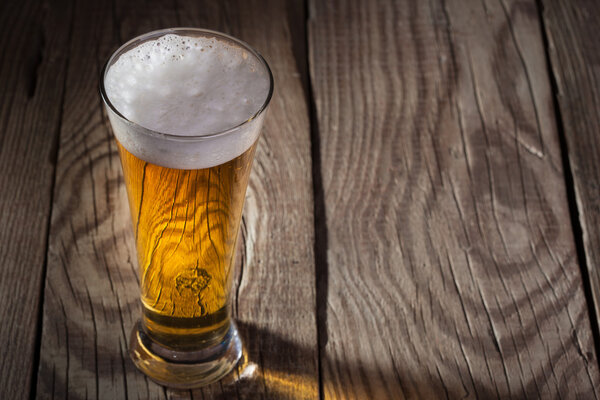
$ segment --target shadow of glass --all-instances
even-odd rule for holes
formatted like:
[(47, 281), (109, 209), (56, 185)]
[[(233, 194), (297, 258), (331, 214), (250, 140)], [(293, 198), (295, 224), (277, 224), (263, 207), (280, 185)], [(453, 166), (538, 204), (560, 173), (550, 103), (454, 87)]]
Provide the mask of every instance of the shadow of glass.
[(255, 399), (265, 398), (290, 399), (315, 399), (319, 397), (318, 367), (316, 358), (317, 354), (316, 349), (304, 348), (267, 330), (245, 322), (237, 322), (238, 329), (243, 341), (243, 355), (237, 367), (228, 375), (220, 381), (208, 386), (190, 391), (170, 391), (171, 399)]

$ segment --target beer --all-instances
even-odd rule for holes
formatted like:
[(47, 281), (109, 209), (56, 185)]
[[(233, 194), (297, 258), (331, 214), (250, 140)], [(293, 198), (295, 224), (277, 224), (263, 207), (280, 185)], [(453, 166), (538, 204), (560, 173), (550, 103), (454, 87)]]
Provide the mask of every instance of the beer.
[(229, 308), (235, 250), (246, 189), (264, 112), (272, 94), (272, 76), (264, 60), (245, 44), (225, 35), (210, 31), (178, 28), (147, 34), (126, 44), (112, 56), (105, 68), (101, 91), (117, 142), (128, 196), (140, 272), (142, 319), (132, 334), (130, 353), (137, 367), (160, 383), (182, 388), (196, 387), (218, 379), (231, 370), (241, 355), (241, 345)]
[(216, 167), (194, 170), (165, 168), (137, 158), (118, 144), (128, 195), (141, 272), (141, 284), (144, 319), (149, 334), (168, 346), (176, 348), (202, 346), (208, 341), (220, 339), (229, 327), (228, 295), (232, 275), (231, 266), (255, 144), (238, 157)]
[(118, 144), (129, 201), (141, 275), (141, 294), (144, 322), (150, 336), (169, 347), (181, 349), (202, 347), (208, 342), (220, 340), (229, 327), (228, 295), (231, 284), (233, 258), (244, 198), (255, 146), (253, 145), (241, 155), (228, 162), (211, 168), (192, 170), (165, 168), (137, 158)]

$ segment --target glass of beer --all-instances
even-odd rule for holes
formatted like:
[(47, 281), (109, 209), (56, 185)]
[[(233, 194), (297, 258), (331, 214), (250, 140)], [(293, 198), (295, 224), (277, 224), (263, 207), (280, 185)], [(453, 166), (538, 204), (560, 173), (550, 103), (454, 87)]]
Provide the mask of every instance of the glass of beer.
[(142, 316), (131, 334), (129, 353), (136, 366), (153, 380), (170, 387), (183, 388), (199, 387), (218, 380), (230, 372), (241, 357), (242, 346), (235, 324), (230, 315), (230, 303), (234, 257), (247, 184), (265, 113), (273, 92), (273, 78), (267, 63), (258, 53), (242, 41), (218, 32), (189, 28), (175, 28), (151, 32), (127, 42), (109, 58), (102, 73), (100, 91), (117, 143), (130, 207), (140, 272)]

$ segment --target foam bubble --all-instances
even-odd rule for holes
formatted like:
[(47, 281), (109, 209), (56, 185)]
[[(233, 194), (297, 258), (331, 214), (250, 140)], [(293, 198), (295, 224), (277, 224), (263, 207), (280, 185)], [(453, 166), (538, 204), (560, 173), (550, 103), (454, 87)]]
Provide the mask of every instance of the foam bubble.
[[(173, 168), (206, 168), (228, 161), (241, 154), (252, 145), (258, 136), (262, 116), (240, 127), (237, 132), (212, 138), (186, 140), (186, 136), (199, 136), (221, 132), (235, 127), (247, 121), (257, 113), (266, 100), (270, 90), (270, 79), (268, 70), (254, 54), (234, 43), (220, 38), (208, 36), (193, 37), (173, 34), (167, 34), (154, 40), (146, 41), (122, 54), (109, 68), (105, 75), (104, 82), (105, 91), (112, 105), (125, 117), (139, 126), (130, 123), (109, 112), (109, 116), (118, 140), (131, 152), (146, 161)], [(179, 140), (147, 134), (144, 129), (183, 137)]]

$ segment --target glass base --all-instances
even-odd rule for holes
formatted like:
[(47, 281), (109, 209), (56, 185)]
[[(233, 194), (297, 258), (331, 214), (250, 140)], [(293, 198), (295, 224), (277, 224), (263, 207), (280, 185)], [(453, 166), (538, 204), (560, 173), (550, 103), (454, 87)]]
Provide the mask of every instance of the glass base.
[(189, 389), (204, 386), (219, 380), (229, 373), (236, 365), (242, 355), (242, 344), (235, 323), (231, 321), (230, 329), (222, 341), (210, 347), (197, 351), (174, 351), (155, 342), (144, 332), (141, 321), (135, 325), (130, 338), (129, 354), (137, 368), (153, 380), (162, 385), (180, 389)]

